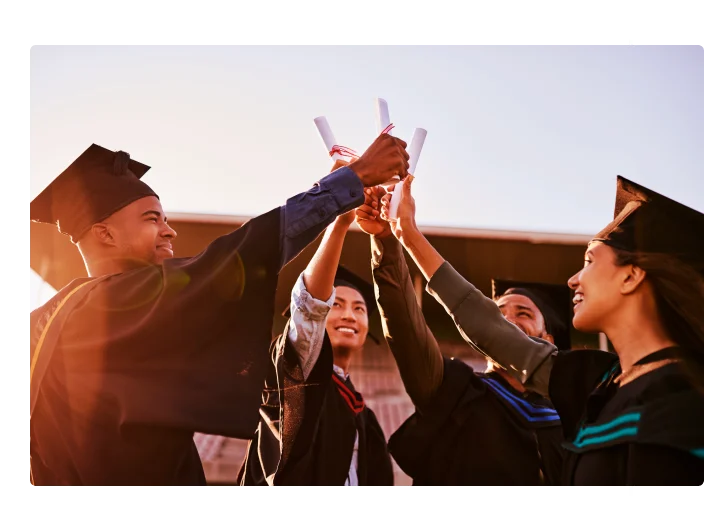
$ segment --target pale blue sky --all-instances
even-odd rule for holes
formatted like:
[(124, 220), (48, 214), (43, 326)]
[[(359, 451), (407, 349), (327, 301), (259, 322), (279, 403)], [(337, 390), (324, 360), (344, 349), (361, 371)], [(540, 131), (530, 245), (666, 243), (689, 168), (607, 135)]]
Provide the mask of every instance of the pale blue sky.
[(31, 193), (32, 198), (93, 142), (114, 150), (121, 149), (153, 167), (144, 179), (160, 194), (165, 211), (255, 215), (272, 208), (324, 175), (330, 165), (312, 119), (325, 114), (340, 143), (361, 151), (375, 138), (374, 97), (387, 98), (396, 134), (408, 140), (416, 125), (429, 131), (417, 169), (415, 188), (419, 224), (594, 234), (612, 217), (616, 174), (621, 174), (704, 212), (704, 50), (700, 47), (629, 46), (541, 47), (502, 46), (312, 47), (36, 47), (31, 50)]
[(318, 179), (330, 165), (312, 121), (317, 115), (326, 115), (340, 142), (362, 151), (375, 135), (373, 99), (378, 96), (387, 98), (397, 134), (407, 139), (416, 125), (428, 129), (428, 138), (417, 169), (418, 216), (422, 224), (591, 233), (601, 228), (611, 214), (616, 174), (621, 174), (704, 211), (704, 50), (700, 47), (363, 47), (241, 47), (33, 47), (31, 54), (31, 190), (32, 198), (93, 141), (111, 149), (123, 149), (153, 167), (145, 179), (159, 192), (167, 211), (259, 214)]

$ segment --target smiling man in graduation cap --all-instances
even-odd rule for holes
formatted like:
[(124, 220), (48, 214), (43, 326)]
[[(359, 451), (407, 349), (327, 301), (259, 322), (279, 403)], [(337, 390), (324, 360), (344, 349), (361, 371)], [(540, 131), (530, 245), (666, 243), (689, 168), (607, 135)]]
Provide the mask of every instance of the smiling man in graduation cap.
[(31, 313), (31, 474), (35, 484), (205, 484), (204, 474), (193, 440), (194, 431), (249, 439), (256, 428), (260, 396), (266, 373), (278, 271), (338, 216), (363, 202), (363, 187), (384, 181), (398, 172), (405, 176), (408, 156), (402, 141), (384, 134), (355, 162), (321, 179), (314, 187), (212, 242), (201, 254), (190, 258), (171, 258), (175, 231), (169, 227), (157, 194), (140, 179), (150, 167), (131, 159), (128, 154), (92, 145), (30, 204), (31, 220), (56, 224), (78, 246), (91, 277), (73, 281), (46, 304)]
[[(504, 318), (519, 328), (525, 335), (554, 344), (558, 350), (569, 350), (571, 346), (571, 327), (572, 305), (570, 289), (566, 284), (552, 284), (502, 279), (492, 279), (492, 297)], [(502, 377), (505, 381), (523, 392), (527, 389), (503, 368), (488, 357), (488, 368)]]
[(372, 285), (357, 275), (338, 265), (345, 236), (355, 214), (351, 212), (341, 216), (328, 229), (317, 251), (293, 288), (287, 326), (272, 348), (273, 362), (263, 399), (260, 423), (255, 439), (251, 442), (238, 479), (242, 485), (393, 485), (393, 469), (385, 437), (376, 417), (352, 383), (349, 372), (350, 361), (355, 354), (360, 353), (368, 336), (369, 324), (376, 307)]

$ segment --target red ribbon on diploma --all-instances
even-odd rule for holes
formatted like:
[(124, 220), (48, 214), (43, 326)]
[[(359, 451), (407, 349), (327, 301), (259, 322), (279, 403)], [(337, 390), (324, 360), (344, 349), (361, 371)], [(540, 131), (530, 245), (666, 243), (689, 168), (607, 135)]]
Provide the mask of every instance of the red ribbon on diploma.
[(359, 157), (359, 154), (354, 150), (344, 146), (338, 145), (334, 145), (328, 154), (332, 157), (336, 153), (342, 156), (351, 157)]
[[(332, 157), (336, 153), (342, 156), (347, 157), (354, 157), (358, 158), (359, 154), (354, 150), (344, 146), (340, 145), (334, 145), (328, 154)], [(385, 134), (390, 132), (394, 128), (395, 124), (391, 123), (380, 133)]]

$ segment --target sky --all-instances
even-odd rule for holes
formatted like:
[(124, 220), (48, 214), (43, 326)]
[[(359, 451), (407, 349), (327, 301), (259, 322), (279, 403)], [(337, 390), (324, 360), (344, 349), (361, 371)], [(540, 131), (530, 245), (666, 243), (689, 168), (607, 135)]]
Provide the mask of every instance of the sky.
[(413, 182), (418, 224), (425, 225), (587, 234), (598, 232), (613, 216), (616, 175), (624, 176), (704, 212), (704, 49), (699, 46), (400, 46), (396, 47), (224, 46), (145, 47), (33, 46), (30, 56), (30, 150), (31, 160), (30, 199), (35, 196), (92, 143), (131, 153), (132, 157), (153, 167), (143, 179), (159, 193), (166, 212), (256, 215), (276, 207), (326, 174), (331, 164), (312, 119), (325, 114), (339, 143), (362, 152), (376, 137), (374, 101), (377, 96), (387, 99), (395, 134), (409, 141), (415, 126), (429, 131)]

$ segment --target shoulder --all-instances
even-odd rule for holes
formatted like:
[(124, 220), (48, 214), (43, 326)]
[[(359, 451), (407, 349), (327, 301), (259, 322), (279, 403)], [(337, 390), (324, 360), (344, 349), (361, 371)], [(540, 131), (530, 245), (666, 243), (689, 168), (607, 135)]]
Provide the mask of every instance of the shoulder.
[(30, 323), (33, 334), (38, 329), (43, 328), (51, 317), (54, 312), (58, 309), (61, 304), (77, 287), (94, 280), (90, 278), (79, 278), (72, 281), (60, 290), (49, 300), (43, 305), (30, 312)]
[(529, 391), (521, 393), (513, 388), (498, 375), (479, 375), (479, 379), (486, 384), (493, 394), (518, 422), (523, 428), (534, 429), (549, 427), (558, 427), (560, 423), (560, 417), (549, 400), (535, 393)]
[(609, 412), (603, 412), (595, 422), (582, 425), (576, 433), (574, 440), (567, 445), (568, 449), (575, 452), (583, 452), (625, 443), (665, 447), (686, 452), (699, 458), (704, 458), (704, 429), (701, 425), (704, 421), (704, 394), (694, 387), (677, 364), (672, 364), (651, 372), (623, 387), (615, 394), (609, 404), (613, 409)]
[(600, 350), (586, 349), (577, 349), (566, 351), (560, 351), (556, 355), (550, 376), (549, 387), (549, 398), (560, 417), (566, 439), (573, 437), (584, 412), (590, 395), (594, 390), (618, 365), (618, 355)]

